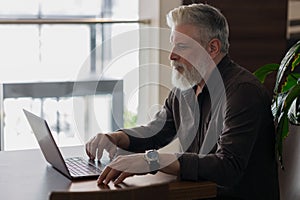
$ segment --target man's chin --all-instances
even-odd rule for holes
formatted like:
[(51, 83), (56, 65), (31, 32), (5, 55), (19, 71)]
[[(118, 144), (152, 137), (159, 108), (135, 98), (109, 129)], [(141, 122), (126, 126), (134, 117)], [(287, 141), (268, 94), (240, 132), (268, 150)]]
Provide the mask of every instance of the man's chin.
[(197, 84), (196, 81), (193, 81), (194, 79), (197, 80), (195, 76), (194, 78), (192, 72), (186, 72), (181, 73), (175, 69), (173, 67), (172, 76), (172, 82), (173, 86), (183, 91), (188, 90), (192, 88), (193, 88), (193, 86)]
[(182, 83), (182, 82), (177, 80), (173, 80), (172, 82), (173, 86), (183, 91), (189, 90), (189, 89), (193, 88), (194, 85), (192, 85), (189, 83)]
[(186, 91), (192, 89), (192, 87), (175, 87), (181, 90), (182, 91)]

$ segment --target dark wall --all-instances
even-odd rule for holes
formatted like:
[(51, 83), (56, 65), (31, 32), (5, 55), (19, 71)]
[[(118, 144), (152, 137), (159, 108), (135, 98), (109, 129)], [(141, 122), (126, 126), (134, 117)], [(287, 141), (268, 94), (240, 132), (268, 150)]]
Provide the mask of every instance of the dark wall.
[[(198, 2), (207, 3), (220, 9), (221, 11), (226, 17), (228, 21), (230, 29), (230, 55), (233, 60), (252, 72), (261, 66), (268, 63), (279, 63), (286, 51), (287, 9), (287, 0), (253, 0), (249, 1), (225, 0), (207, 0), (203, 1), (199, 0), (184, 0), (182, 4), (190, 4), (191, 2), (200, 3)], [(272, 92), (274, 76), (269, 78), (265, 84), (270, 92)]]

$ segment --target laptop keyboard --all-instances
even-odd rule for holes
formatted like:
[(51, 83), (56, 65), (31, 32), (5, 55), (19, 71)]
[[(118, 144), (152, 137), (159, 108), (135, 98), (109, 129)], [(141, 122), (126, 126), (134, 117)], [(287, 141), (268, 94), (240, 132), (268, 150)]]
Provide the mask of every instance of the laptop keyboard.
[(86, 160), (82, 158), (78, 157), (72, 157), (74, 158), (69, 158), (65, 159), (66, 164), (72, 176), (78, 176), (95, 175), (99, 175), (101, 172), (101, 170)]

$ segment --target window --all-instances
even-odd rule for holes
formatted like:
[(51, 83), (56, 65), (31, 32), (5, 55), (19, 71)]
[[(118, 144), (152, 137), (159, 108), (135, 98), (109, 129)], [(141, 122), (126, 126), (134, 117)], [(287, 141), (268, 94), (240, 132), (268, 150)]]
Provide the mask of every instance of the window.
[[(138, 0), (91, 0), (87, 1), (79, 0), (28, 0), (25, 4), (18, 0), (0, 1), (0, 64), (1, 68), (0, 79), (3, 84), (10, 83), (17, 83), (21, 84), (41, 82), (52, 84), (67, 81), (106, 79), (123, 79), (125, 93), (132, 84), (138, 84), (138, 74), (139, 54), (138, 50), (128, 52), (120, 57), (118, 38), (122, 38), (121, 33), (127, 33), (135, 35), (134, 40), (130, 42), (137, 46), (139, 41), (136, 31), (140, 25), (138, 18)], [(79, 144), (84, 142), (90, 135), (100, 131), (106, 132), (112, 130), (110, 117), (112, 100), (112, 94), (103, 94), (95, 96), (86, 95), (73, 97), (62, 97), (58, 95), (51, 97), (36, 98), (29, 97), (3, 98), (3, 113), (1, 139), (2, 149), (9, 150), (32, 148), (38, 146), (21, 109), (26, 108), (42, 116), (48, 121), (56, 139), (60, 146)], [(132, 103), (124, 109), (126, 116), (132, 116), (129, 120), (134, 119), (137, 107), (137, 101), (138, 95), (133, 95)], [(82, 119), (79, 124), (74, 124), (72, 102), (77, 102), (76, 106)], [(110, 18), (110, 23), (102, 23), (101, 19)], [(87, 123), (87, 119), (93, 117), (95, 112), (96, 119)], [(97, 122), (97, 127), (90, 123)], [(59, 91), (58, 87), (51, 92)], [(82, 74), (84, 68), (86, 73)]]

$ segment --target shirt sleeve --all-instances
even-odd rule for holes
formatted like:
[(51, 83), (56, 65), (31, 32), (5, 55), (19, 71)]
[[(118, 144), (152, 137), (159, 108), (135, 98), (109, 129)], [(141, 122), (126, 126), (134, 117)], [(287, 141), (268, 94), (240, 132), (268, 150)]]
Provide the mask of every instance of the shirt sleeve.
[(174, 95), (172, 91), (171, 91), (162, 109), (156, 114), (155, 119), (146, 125), (128, 129), (121, 129), (129, 136), (130, 144), (128, 150), (135, 152), (143, 152), (149, 149), (157, 149), (161, 148), (171, 142), (174, 138), (176, 134), (176, 131), (172, 109), (174, 99)]

